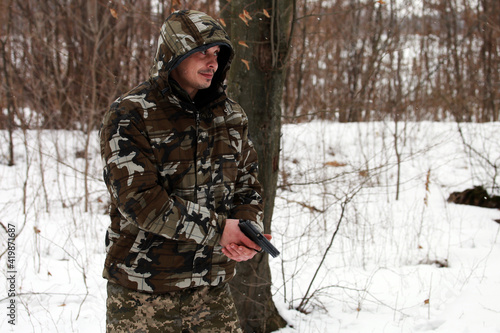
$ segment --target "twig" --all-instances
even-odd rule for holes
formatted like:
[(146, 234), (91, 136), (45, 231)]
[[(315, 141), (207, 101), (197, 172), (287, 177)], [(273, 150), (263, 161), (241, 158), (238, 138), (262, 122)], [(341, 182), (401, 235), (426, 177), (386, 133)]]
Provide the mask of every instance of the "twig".
[(344, 218), (346, 206), (352, 200), (355, 195), (362, 188), (360, 187), (350, 196), (346, 197), (344, 201), (341, 204), (341, 213), (339, 219), (337, 223), (336, 229), (332, 235), (329, 244), (325, 250), (321, 260), (309, 284), (308, 288), (296, 310), (301, 311), (299, 312), (304, 312), (306, 306), (314, 294), (314, 292), (309, 296), (312, 286), (331, 248), (333, 244), (335, 238), (340, 228), (340, 226)]

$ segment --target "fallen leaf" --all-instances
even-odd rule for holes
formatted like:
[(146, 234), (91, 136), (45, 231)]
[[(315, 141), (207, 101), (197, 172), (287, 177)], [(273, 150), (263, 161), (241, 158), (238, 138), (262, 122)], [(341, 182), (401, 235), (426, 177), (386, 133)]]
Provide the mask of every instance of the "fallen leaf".
[(248, 71), (249, 69), (250, 71), (249, 61), (245, 60), (246, 59), (241, 59), (241, 60), (246, 66)]
[(263, 9), (263, 14), (268, 18), (270, 18), (270, 15), (266, 9)]
[(348, 164), (335, 161), (331, 161), (333, 162), (326, 162), (325, 164), (326, 166), (339, 167), (345, 166)]
[(226, 26), (224, 19), (220, 18), (219, 17), (219, 21), (223, 27), (227, 27)]
[(245, 41), (239, 41), (238, 44), (243, 46), (249, 48), (249, 47), (246, 43)]
[(116, 10), (112, 8), (110, 8), (110, 12), (112, 16), (116, 19), (118, 19), (118, 14)]
[(252, 18), (248, 11), (244, 10), (243, 13), (245, 17), (249, 20), (252, 20)]
[(245, 14), (239, 14), (239, 18), (248, 26), (249, 26), (248, 21), (244, 15)]
[(369, 175), (368, 171), (364, 170), (362, 171), (360, 171), (359, 174), (361, 177), (368, 177)]

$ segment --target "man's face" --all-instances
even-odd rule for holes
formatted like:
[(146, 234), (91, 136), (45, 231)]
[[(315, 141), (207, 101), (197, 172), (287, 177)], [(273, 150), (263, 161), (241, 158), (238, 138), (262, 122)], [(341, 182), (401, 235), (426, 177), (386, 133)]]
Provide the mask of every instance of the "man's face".
[(181, 87), (193, 98), (199, 90), (208, 88), (211, 84), (214, 74), (217, 70), (218, 66), (217, 58), (220, 51), (220, 46), (214, 46), (202, 52), (197, 52), (191, 55), (180, 63), (170, 74), (172, 78), (176, 80)]

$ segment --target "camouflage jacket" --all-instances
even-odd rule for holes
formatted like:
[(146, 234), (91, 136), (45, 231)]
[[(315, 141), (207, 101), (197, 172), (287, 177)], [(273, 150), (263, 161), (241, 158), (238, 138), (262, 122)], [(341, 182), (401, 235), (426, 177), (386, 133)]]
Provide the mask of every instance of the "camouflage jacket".
[[(166, 20), (162, 28), (150, 79), (116, 100), (105, 115), (100, 133), (101, 154), (104, 165), (104, 180), (111, 196), (110, 216), (111, 224), (106, 234), (106, 255), (104, 277), (127, 288), (150, 293), (161, 293), (199, 286), (215, 286), (228, 280), (233, 276), (235, 263), (222, 254), (219, 243), (226, 218), (247, 219), (254, 221), (262, 228), (262, 209), (261, 188), (257, 178), (257, 155), (248, 136), (247, 116), (239, 105), (226, 97), (223, 87), (223, 81), (233, 56), (232, 46), (227, 35), (216, 21), (202, 13), (191, 11), (175, 12)], [(194, 101), (177, 85), (169, 79), (169, 73), (175, 66), (192, 53), (215, 45), (221, 45), (218, 68), (210, 88), (199, 91)]]

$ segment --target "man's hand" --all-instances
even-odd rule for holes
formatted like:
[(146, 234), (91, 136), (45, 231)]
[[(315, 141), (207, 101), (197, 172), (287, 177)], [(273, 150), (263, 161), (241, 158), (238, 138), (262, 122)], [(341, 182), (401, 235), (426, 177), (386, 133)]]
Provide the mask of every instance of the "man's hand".
[[(223, 247), (222, 252), (228, 257), (233, 260), (238, 261), (245, 261), (253, 258), (257, 252), (262, 249), (258, 246), (247, 237), (243, 233), (238, 226), (239, 220), (235, 219), (227, 219), (226, 223), (220, 242), (221, 246)], [(264, 234), (265, 237), (270, 240), (272, 236), (268, 234)]]
[(231, 243), (231, 244), (227, 246), (222, 248), (222, 252), (229, 258), (238, 262), (245, 261), (252, 259), (258, 252), (256, 250), (248, 248), (247, 247)]

